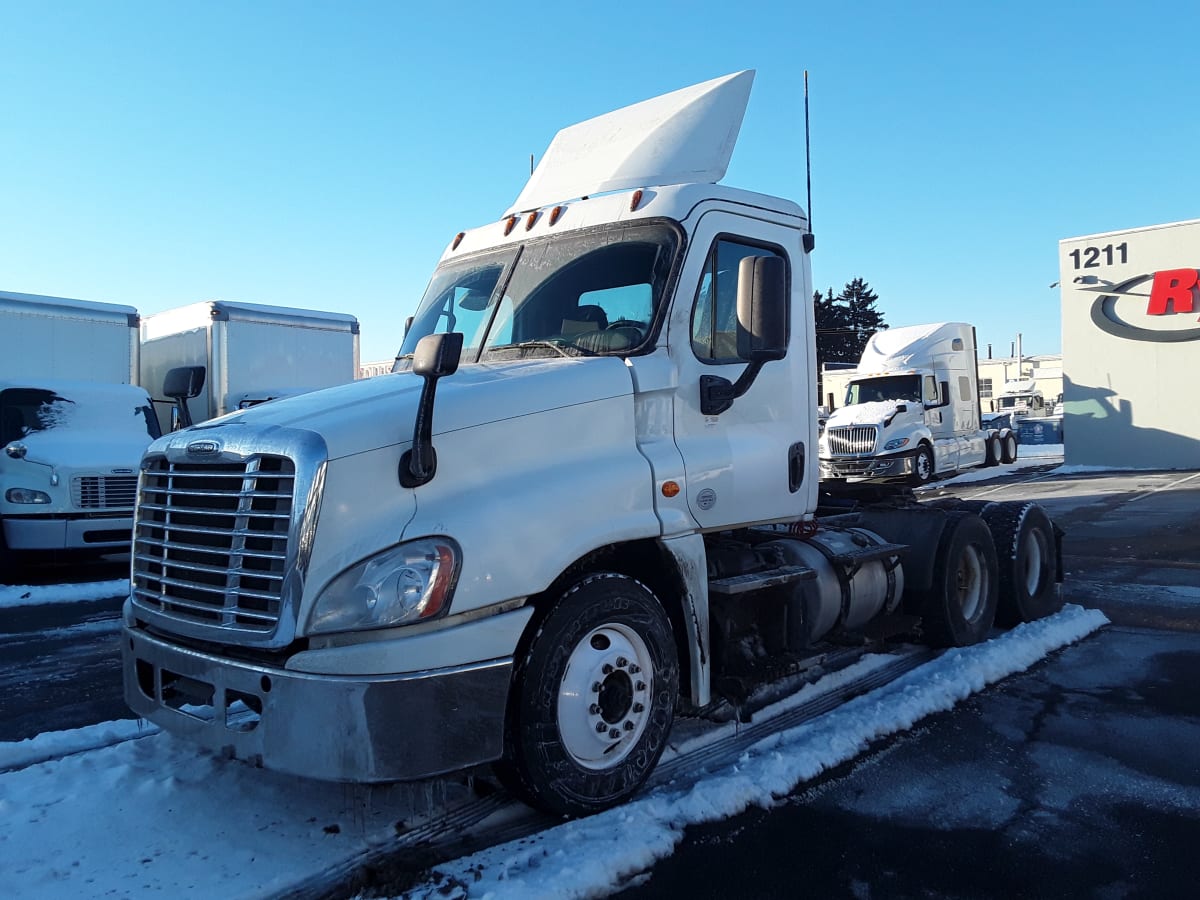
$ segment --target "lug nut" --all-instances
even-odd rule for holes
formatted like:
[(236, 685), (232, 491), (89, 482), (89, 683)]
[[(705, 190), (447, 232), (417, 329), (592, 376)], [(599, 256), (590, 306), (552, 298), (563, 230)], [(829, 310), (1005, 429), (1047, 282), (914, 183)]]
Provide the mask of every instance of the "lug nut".
[(635, 686), (636, 691), (644, 691), (647, 686), (644, 681), (638, 681)]
[(631, 710), (635, 713), (642, 713), (645, 708), (643, 704), (639, 703), (634, 703)]
[(595, 693), (600, 693), (602, 686), (600, 682), (594, 682), (591, 689)]
[(601, 711), (601, 707), (597, 704), (591, 704), (589, 707), (589, 714), (594, 715), (598, 715)]
[(596, 726), (596, 730), (598, 733), (602, 733), (606, 730), (607, 726), (603, 722), (599, 722)]
[(631, 664), (629, 667), (629, 672), (632, 674), (638, 674), (641, 670), (639, 666), (635, 664)]
[(623, 657), (617, 657), (616, 664), (618, 668), (625, 668), (628, 664), (628, 660)]
[(626, 731), (632, 731), (635, 727), (633, 722), (628, 720), (624, 722), (623, 726)]
[(620, 732), (616, 727), (609, 729), (609, 738), (616, 739), (620, 737)]
[(611, 664), (605, 663), (602, 668), (602, 673), (606, 675), (611, 674), (614, 670)]

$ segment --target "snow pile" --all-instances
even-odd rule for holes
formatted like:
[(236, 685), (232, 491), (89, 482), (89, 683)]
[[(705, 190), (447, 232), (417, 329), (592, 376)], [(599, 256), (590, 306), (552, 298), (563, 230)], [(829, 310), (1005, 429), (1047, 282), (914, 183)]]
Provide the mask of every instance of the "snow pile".
[(8, 586), (0, 585), (0, 608), (5, 608), (88, 601), (129, 595), (131, 587), (128, 578), (115, 580), (78, 584), (59, 584), (39, 586)]
[(1021, 626), (984, 644), (948, 652), (936, 660), (807, 724), (771, 736), (753, 747), (734, 766), (681, 787), (669, 785), (606, 813), (557, 826), (534, 837), (494, 847), (435, 869), (437, 880), (405, 895), (413, 898), (474, 897), (488, 898), (579, 897), (604, 895), (672, 853), (687, 826), (734, 816), (753, 805), (768, 806), (803, 782), (862, 753), (873, 741), (907, 729), (925, 716), (946, 710), (986, 686), (1030, 667), (1049, 653), (1084, 637), (1109, 621), (1100, 611), (1071, 606), (1055, 617)]
[(0, 743), (0, 772), (7, 772), (70, 755), (113, 745), (133, 739), (148, 736), (159, 732), (159, 728), (153, 724), (132, 720), (117, 720), (63, 732), (48, 732), (17, 742)]

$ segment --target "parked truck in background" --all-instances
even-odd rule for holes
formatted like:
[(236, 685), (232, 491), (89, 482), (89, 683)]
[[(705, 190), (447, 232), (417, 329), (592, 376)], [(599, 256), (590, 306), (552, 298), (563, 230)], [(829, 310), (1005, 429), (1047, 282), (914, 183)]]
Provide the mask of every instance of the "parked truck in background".
[(489, 763), (517, 796), (554, 814), (587, 815), (636, 793), (660, 757), (678, 711), (705, 716), (722, 704), (745, 704), (757, 685), (810, 668), (831, 636), (862, 642), (867, 629), (902, 631), (945, 646), (985, 640), (993, 627), (1044, 616), (1060, 607), (1057, 534), (1036, 504), (1000, 504), (952, 509), (918, 503), (909, 490), (872, 505), (822, 494), (817, 469), (810, 227), (804, 209), (790, 201), (720, 185), (743, 118), (754, 73), (741, 72), (628, 107), (560, 131), (515, 204), (499, 221), (458, 233), (444, 251), (404, 341), (397, 372), (249, 409), (157, 440), (142, 462), (131, 598), (124, 608), (125, 696), (137, 714), (222, 753), (295, 774), (350, 783), (415, 779)]
[(1043, 396), (1034, 379), (1023, 379), (1006, 382), (1002, 392), (995, 400), (995, 411), (997, 415), (1008, 414), (1014, 420), (1030, 416), (1040, 417), (1048, 414)]
[(904, 479), (918, 484), (971, 467), (1011, 463), (1017, 456), (1017, 438), (1011, 428), (996, 429), (983, 426), (978, 384), (974, 327), (965, 323), (943, 322), (880, 330), (869, 339), (847, 390), (843, 406), (830, 414), (820, 439), (820, 467), (822, 478)]
[(138, 466), (144, 450), (160, 433), (146, 392), (137, 387), (139, 359), (138, 314), (134, 307), (0, 291), (0, 330), (6, 343), (0, 357), (0, 560), (18, 551), (127, 550), (130, 544)]
[[(205, 301), (143, 317), (141, 324), (141, 382), (156, 394), (156, 408), (163, 433), (173, 431), (181, 424), (200, 422), (266, 401), (352, 381), (357, 377), (359, 360), (359, 325), (353, 315), (228, 301)], [(162, 390), (172, 369), (191, 368), (191, 378), (180, 380), (199, 391), (195, 396), (165, 396)]]

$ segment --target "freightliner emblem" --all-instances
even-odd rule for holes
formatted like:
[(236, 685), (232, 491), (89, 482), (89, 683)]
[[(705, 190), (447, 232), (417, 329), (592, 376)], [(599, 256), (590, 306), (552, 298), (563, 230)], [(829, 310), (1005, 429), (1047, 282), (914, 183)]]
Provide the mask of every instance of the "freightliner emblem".
[(197, 440), (189, 443), (186, 448), (186, 452), (190, 455), (213, 455), (220, 451), (220, 444), (214, 440)]

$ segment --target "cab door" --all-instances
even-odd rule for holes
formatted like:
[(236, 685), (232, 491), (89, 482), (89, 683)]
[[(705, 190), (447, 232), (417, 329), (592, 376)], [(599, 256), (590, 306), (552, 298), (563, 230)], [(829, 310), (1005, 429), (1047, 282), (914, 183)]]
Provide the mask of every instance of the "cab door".
[[(677, 365), (678, 383), (673, 409), (675, 440), (684, 462), (687, 501), (691, 514), (702, 529), (717, 529), (746, 524), (799, 518), (815, 504), (816, 488), (812, 456), (816, 453), (811, 318), (802, 312), (811, 295), (805, 267), (794, 263), (803, 257), (798, 230), (754, 220), (752, 237), (746, 236), (746, 218), (714, 210), (702, 216), (690, 240), (669, 325), (670, 352)], [(736, 304), (740, 261), (749, 255), (777, 255), (787, 262), (790, 303), (789, 340), (786, 358), (765, 363), (746, 393), (719, 414), (703, 409), (701, 382), (706, 375), (735, 383), (750, 363), (739, 355)]]

